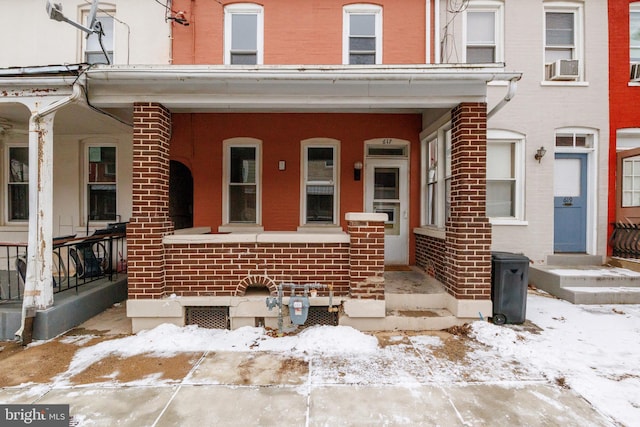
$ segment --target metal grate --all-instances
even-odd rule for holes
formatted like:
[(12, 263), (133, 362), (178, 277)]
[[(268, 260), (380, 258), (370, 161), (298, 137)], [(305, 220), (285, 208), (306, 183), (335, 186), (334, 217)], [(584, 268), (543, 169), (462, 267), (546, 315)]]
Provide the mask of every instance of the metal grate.
[(310, 306), (309, 308), (307, 320), (305, 323), (305, 326), (323, 325), (336, 326), (338, 325), (338, 312), (328, 312), (328, 306)]
[(203, 328), (216, 329), (229, 329), (229, 308), (226, 306), (215, 306), (211, 307), (185, 307), (186, 311), (186, 325), (196, 325)]

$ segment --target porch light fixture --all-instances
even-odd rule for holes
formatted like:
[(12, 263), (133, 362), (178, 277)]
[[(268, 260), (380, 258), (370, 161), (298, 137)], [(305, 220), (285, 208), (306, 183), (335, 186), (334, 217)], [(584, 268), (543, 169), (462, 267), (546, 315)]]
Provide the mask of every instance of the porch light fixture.
[(354, 180), (356, 181), (360, 181), (361, 179), (361, 171), (363, 167), (363, 163), (359, 161), (356, 161), (354, 164)]
[(542, 146), (536, 151), (534, 158), (540, 163), (542, 158), (543, 158), (546, 153), (546, 149)]

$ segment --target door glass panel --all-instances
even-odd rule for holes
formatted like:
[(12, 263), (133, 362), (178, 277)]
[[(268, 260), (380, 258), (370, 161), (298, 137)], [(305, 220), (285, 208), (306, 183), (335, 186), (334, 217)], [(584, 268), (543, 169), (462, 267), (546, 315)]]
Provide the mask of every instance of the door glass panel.
[(580, 197), (580, 188), (581, 166), (580, 159), (555, 159), (554, 180), (554, 197)]
[(389, 217), (385, 223), (385, 235), (400, 235), (400, 229), (399, 176), (399, 168), (394, 167), (392, 168), (375, 168), (374, 179), (374, 212), (379, 213), (386, 213)]
[(374, 199), (386, 199), (399, 200), (399, 168), (375, 168), (374, 185)]

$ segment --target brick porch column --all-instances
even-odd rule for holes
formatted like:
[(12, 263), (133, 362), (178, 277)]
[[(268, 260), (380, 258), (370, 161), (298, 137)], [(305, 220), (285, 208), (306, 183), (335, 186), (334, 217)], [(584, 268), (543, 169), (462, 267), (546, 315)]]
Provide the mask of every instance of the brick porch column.
[(384, 300), (384, 223), (387, 214), (361, 213), (346, 213), (348, 233), (350, 237), (349, 259), (350, 263), (350, 297), (358, 299)]
[(169, 197), (169, 143), (171, 128), (171, 117), (169, 112), (162, 104), (152, 103), (135, 103), (134, 107), (132, 192), (133, 198), (132, 216), (127, 228), (128, 286), (128, 299), (142, 299), (159, 298), (164, 295), (164, 251), (162, 241), (163, 236), (173, 233), (173, 224), (168, 215)]
[(451, 187), (451, 212), (446, 224), (445, 284), (449, 293), (457, 299), (469, 299), (478, 300), (491, 298), (491, 257), (490, 253), (491, 235), (491, 226), (486, 215), (486, 103), (462, 103), (452, 110), (452, 139), (451, 166), (452, 170)]

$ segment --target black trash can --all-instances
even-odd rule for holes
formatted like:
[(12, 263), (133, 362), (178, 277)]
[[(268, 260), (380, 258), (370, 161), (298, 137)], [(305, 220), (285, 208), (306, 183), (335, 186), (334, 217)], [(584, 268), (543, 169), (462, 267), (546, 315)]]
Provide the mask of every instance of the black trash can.
[(529, 258), (523, 255), (505, 252), (492, 252), (491, 294), (493, 306), (493, 322), (496, 324), (520, 324), (525, 321), (526, 313), (526, 306), (528, 279), (528, 274)]

